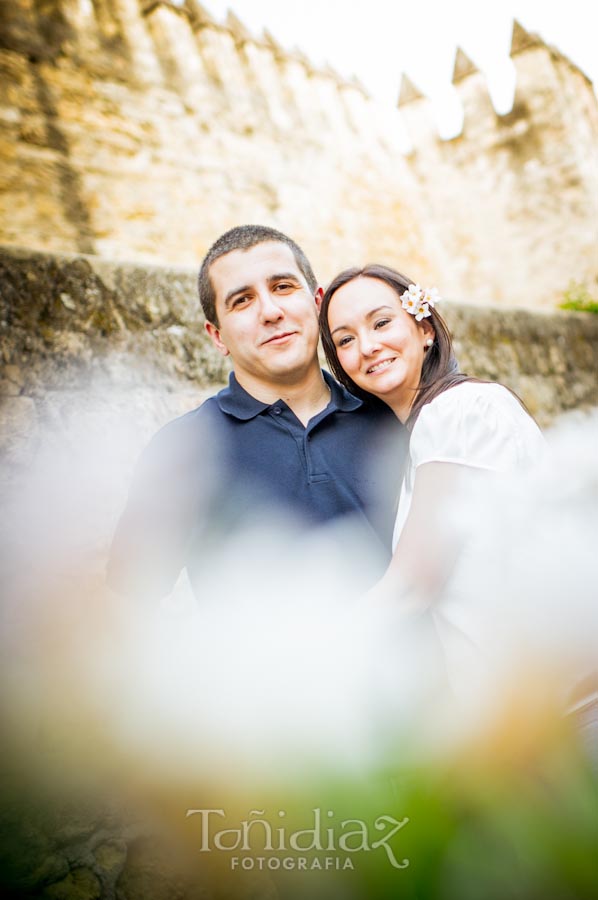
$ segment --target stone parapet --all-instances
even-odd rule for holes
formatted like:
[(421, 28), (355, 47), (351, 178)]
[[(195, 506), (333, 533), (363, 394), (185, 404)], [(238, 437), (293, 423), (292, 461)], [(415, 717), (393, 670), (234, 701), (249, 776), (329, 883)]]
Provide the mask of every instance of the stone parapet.
[[(138, 397), (127, 415), (145, 422), (148, 428), (195, 404), (206, 394), (226, 382), (228, 362), (214, 350), (203, 328), (203, 316), (197, 297), (195, 269), (163, 267), (102, 260), (94, 257), (46, 254), (4, 247), (0, 252), (1, 354), (0, 390), (2, 397), (3, 444), (10, 444), (16, 433), (29, 433), (44, 410), (82, 399), (87, 391), (115, 391), (129, 408), (132, 395)], [(580, 313), (535, 313), (524, 310), (493, 309), (446, 303), (446, 316), (455, 338), (456, 349), (463, 370), (475, 376), (503, 382), (519, 394), (542, 425), (568, 410), (598, 405), (598, 317)]]

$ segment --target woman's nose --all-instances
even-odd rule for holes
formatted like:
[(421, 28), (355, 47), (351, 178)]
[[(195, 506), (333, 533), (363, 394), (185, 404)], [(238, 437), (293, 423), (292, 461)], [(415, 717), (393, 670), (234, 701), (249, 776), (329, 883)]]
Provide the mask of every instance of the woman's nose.
[(359, 347), (362, 355), (368, 357), (372, 355), (380, 349), (380, 344), (375, 334), (368, 333), (363, 335), (359, 339)]

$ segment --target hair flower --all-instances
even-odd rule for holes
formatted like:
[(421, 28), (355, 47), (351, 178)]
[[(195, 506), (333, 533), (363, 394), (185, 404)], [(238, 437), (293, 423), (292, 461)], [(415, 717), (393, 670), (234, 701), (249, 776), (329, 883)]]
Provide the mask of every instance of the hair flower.
[(436, 288), (430, 288), (422, 289), (419, 284), (410, 284), (408, 288), (401, 296), (402, 308), (416, 317), (416, 321), (420, 321), (424, 318), (431, 316), (430, 307), (433, 309), (441, 299)]
[(415, 317), (416, 321), (421, 321), (422, 319), (431, 315), (431, 313), (427, 303), (421, 302), (418, 306), (415, 313)]
[(440, 302), (441, 299), (437, 288), (433, 287), (424, 290), (424, 294), (423, 299), (430, 307), (435, 308), (436, 303)]

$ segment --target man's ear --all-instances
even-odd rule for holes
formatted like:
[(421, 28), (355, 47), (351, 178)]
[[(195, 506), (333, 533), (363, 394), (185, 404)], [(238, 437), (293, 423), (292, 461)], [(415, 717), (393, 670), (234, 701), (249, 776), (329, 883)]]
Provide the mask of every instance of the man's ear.
[(324, 294), (323, 288), (319, 285), (315, 294), (315, 302), (319, 314), (322, 302)]
[(218, 351), (220, 353), (224, 356), (230, 355), (229, 350), (223, 342), (221, 338), (219, 329), (212, 322), (205, 322), (204, 327), (212, 342)]

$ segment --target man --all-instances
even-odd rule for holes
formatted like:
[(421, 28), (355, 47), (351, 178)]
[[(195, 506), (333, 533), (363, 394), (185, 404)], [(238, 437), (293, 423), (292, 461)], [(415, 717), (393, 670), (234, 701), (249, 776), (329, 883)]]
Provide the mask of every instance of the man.
[[(356, 399), (321, 370), (317, 356), (318, 334), (317, 310), (323, 293), (303, 252), (288, 236), (264, 226), (239, 226), (222, 235), (205, 256), (199, 275), (199, 293), (209, 337), (220, 354), (231, 357), (233, 369), (228, 386), (197, 409), (166, 425), (151, 442), (140, 461), (127, 507), (116, 532), (109, 568), (109, 583), (120, 592), (157, 596), (168, 594), (182, 568), (186, 567), (195, 592), (200, 593), (201, 571), (210, 542), (238, 527), (285, 512), (303, 524), (321, 524), (348, 517), (360, 531), (365, 542), (389, 549), (397, 485), (388, 479), (382, 461), (387, 433), (397, 434), (397, 420), (387, 409)], [(387, 471), (397, 473), (396, 453)]]

